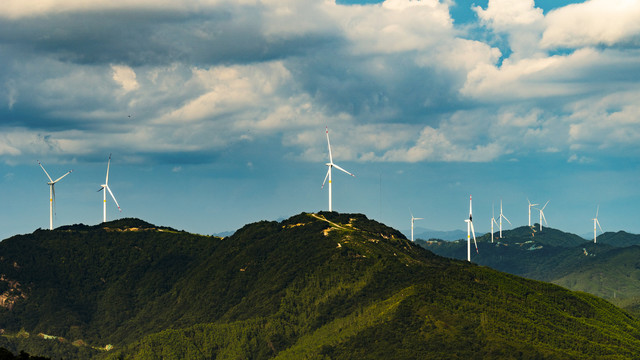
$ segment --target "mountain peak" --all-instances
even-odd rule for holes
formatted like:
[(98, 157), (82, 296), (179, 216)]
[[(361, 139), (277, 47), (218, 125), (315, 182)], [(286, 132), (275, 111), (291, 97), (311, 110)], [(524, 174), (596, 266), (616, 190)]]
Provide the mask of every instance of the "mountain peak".
[(162, 231), (176, 231), (178, 230), (168, 227), (157, 226), (140, 219), (128, 217), (114, 220), (91, 226), (90, 225), (80, 224), (61, 226), (55, 229), (59, 231), (81, 231), (96, 230), (100, 229), (108, 231), (149, 231), (153, 230)]

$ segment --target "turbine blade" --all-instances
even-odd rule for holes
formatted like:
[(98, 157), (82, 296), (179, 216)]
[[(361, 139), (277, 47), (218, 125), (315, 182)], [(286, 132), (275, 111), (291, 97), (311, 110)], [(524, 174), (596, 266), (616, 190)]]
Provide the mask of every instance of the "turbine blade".
[(541, 209), (540, 213), (542, 217), (542, 218), (547, 226), (548, 224), (546, 218), (542, 210)]
[(328, 169), (327, 173), (322, 184), (321, 188), (322, 190), (324, 186), (326, 181), (329, 176), (329, 174), (331, 171), (331, 166), (329, 166)]
[(69, 171), (65, 174), (60, 177), (54, 181), (53, 182), (55, 183), (59, 181), (66, 176), (72, 172), (74, 171), (72, 170)]
[(511, 225), (510, 221), (507, 219), (507, 217), (501, 214), (502, 217)]
[(333, 163), (332, 158), (332, 154), (330, 144), (329, 136), (328, 127), (326, 127), (326, 134), (328, 146), (329, 155), (330, 163)]
[(98, 190), (96, 191), (99, 192), (105, 189), (103, 188), (105, 187), (102, 187)]
[(112, 197), (115, 203), (118, 208), (118, 209), (121, 213), (121, 209), (115, 197), (112, 192), (108, 186), (106, 186), (106, 188)]
[(604, 231), (603, 231), (597, 218), (596, 219), (595, 218), (596, 222), (602, 233), (604, 233)]
[(52, 178), (50, 176), (43, 166), (39, 160), (38, 163), (43, 170), (50, 181), (51, 182), (53, 182)]
[(350, 175), (355, 177), (355, 175), (345, 170), (339, 166), (335, 164), (332, 165), (339, 170), (340, 170)]
[(599, 206), (598, 204), (595, 218), (597, 219), (598, 214), (599, 210)]
[(473, 223), (474, 222), (470, 221), (469, 222), (473, 236), (475, 248), (477, 253), (479, 253), (478, 250), (476, 239), (476, 237), (474, 229)]
[(498, 222), (494, 219), (496, 218), (492, 218), (493, 223), (497, 226), (499, 226)]
[(544, 207), (545, 209), (550, 200), (548, 200), (542, 208), (541, 210), (544, 210)]
[(111, 156), (112, 154), (110, 153), (108, 161), (108, 165), (107, 168), (105, 184), (108, 184), (109, 171), (110, 165)]

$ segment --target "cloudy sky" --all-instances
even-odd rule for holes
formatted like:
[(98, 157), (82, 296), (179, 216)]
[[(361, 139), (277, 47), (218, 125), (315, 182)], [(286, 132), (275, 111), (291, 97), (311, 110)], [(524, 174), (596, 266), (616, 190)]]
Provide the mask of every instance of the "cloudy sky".
[(285, 218), (298, 213), (327, 210), (327, 189), (321, 190), (328, 158), (325, 127), (329, 128), (335, 162), (357, 176), (334, 173), (334, 211), (361, 213), (401, 230), (409, 229), (410, 212), (425, 219), (415, 225), (438, 230), (464, 229), (470, 193), (474, 198), (474, 222), (478, 231), (489, 231), (492, 204), (504, 203), (504, 211), (515, 227), (527, 224), (527, 197), (538, 204), (550, 201), (545, 211), (549, 226), (580, 234), (589, 233), (598, 204), (603, 230), (640, 232), (640, 102), (640, 2), (628, 0), (492, 0), (486, 1), (440, 0), (367, 2), (308, 0), (226, 0), (154, 1), (6, 0), (0, 10), (0, 225), (0, 238), (48, 227), (48, 180), (36, 162), (40, 159), (54, 179), (73, 168), (74, 172), (57, 184), (56, 226), (78, 223), (98, 224), (102, 217), (102, 194), (96, 192), (104, 181), (107, 157), (113, 154), (109, 184), (122, 208), (122, 213), (109, 201), (108, 218), (137, 217), (153, 223), (206, 234), (236, 229), (249, 222)]

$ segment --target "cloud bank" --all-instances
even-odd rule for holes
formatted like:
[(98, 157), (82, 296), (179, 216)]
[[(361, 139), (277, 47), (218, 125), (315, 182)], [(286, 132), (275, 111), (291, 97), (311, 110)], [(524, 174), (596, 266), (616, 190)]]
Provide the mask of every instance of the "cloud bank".
[(487, 7), (473, 7), (477, 19), (470, 25), (458, 26), (450, 14), (451, 1), (390, 0), (372, 5), (339, 5), (332, 1), (290, 0), (258, 1), (130, 1), (125, 4), (108, 1), (8, 1), (0, 10), (0, 126), (0, 151), (6, 162), (25, 162), (42, 153), (61, 161), (94, 157), (117, 147), (147, 161), (164, 161), (182, 154), (206, 162), (226, 148), (240, 144), (260, 154), (266, 143), (282, 156), (313, 162), (323, 158), (325, 125), (335, 132), (336, 151), (343, 160), (409, 162), (485, 162), (516, 159), (537, 154), (555, 154), (568, 160), (605, 154), (621, 158), (638, 156), (639, 127), (637, 99), (640, 70), (640, 5), (629, 1), (590, 0), (544, 12), (531, 0), (489, 0)]

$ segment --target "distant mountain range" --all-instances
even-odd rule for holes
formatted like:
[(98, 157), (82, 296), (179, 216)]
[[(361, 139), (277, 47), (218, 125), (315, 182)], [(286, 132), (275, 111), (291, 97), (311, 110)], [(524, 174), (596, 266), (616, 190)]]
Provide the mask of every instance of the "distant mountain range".
[[(422, 239), (424, 240), (437, 239), (450, 241), (462, 239), (466, 239), (467, 234), (466, 231), (459, 230), (443, 231), (436, 230), (418, 227), (414, 228), (414, 239)], [(409, 230), (404, 230), (403, 233), (406, 237), (410, 239), (411, 232), (409, 228)], [(485, 233), (477, 233), (476, 236), (480, 236)]]
[[(540, 232), (537, 225), (532, 227), (525, 226), (503, 232), (503, 238), (494, 240), (492, 245), (490, 233), (478, 238), (479, 246), (479, 253), (472, 256), (472, 262), (517, 275), (558, 284), (573, 290), (585, 291), (609, 300), (633, 312), (640, 314), (640, 266), (636, 264), (640, 251), (640, 235), (632, 234), (623, 231), (598, 234), (597, 243), (574, 234), (564, 232), (551, 228), (544, 228)], [(440, 240), (432, 241), (418, 240), (420, 245), (442, 256), (459, 259), (466, 259), (466, 240), (453, 242)]]
[[(511, 275), (482, 266), (438, 256), (408, 240), (399, 232), (360, 214), (303, 213), (282, 221), (262, 221), (244, 226), (229, 237), (202, 236), (155, 225), (136, 219), (123, 219), (94, 226), (76, 225), (11, 237), (0, 244), (0, 345), (16, 353), (22, 349), (33, 355), (70, 359), (205, 359), (222, 358), (245, 359), (436, 359), (533, 358), (541, 359), (640, 358), (640, 321), (606, 301), (583, 292), (573, 292), (555, 285)], [(529, 247), (504, 238), (499, 245), (482, 240), (480, 253), (488, 259), (498, 256), (489, 251), (497, 249), (511, 256), (513, 249)], [(457, 242), (439, 242), (453, 251)]]

